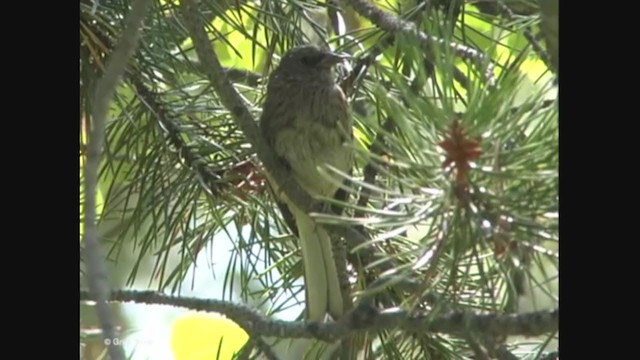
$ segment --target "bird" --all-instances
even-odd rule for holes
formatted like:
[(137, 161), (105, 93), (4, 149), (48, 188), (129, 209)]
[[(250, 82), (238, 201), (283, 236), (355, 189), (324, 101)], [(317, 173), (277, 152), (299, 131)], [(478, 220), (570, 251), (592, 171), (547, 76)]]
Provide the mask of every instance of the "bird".
[[(334, 197), (340, 187), (322, 175), (320, 168), (329, 165), (349, 175), (353, 165), (354, 153), (349, 144), (353, 141), (352, 116), (349, 103), (343, 91), (335, 80), (334, 67), (347, 58), (328, 49), (313, 45), (300, 45), (284, 53), (278, 65), (269, 76), (263, 108), (259, 122), (262, 135), (299, 185), (313, 197)], [(267, 178), (278, 198), (285, 204), (295, 220), (303, 260), (306, 297), (306, 319), (314, 321), (324, 321), (327, 315), (334, 319), (340, 318), (345, 310), (338, 274), (329, 234), (306, 213), (292, 203), (267, 174)]]

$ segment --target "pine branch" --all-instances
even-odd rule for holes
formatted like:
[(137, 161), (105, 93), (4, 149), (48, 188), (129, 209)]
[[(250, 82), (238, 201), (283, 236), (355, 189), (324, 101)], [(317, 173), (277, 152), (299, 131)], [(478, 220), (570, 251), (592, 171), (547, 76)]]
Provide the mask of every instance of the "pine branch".
[[(401, 19), (394, 15), (383, 11), (365, 0), (342, 0), (351, 6), (357, 13), (366, 18), (375, 24), (381, 29), (393, 34), (398, 33), (416, 37), (426, 49), (435, 44), (447, 45), (453, 52), (457, 56), (466, 60), (474, 60), (478, 65), (482, 65), (487, 59), (486, 55), (476, 50), (460, 44), (452, 43), (446, 44), (444, 40), (424, 33), (418, 30), (415, 24)], [(495, 79), (493, 73), (493, 65), (491, 61), (487, 61), (486, 67), (484, 75), (491, 85), (495, 84)]]
[[(129, 60), (137, 48), (140, 28), (148, 7), (153, 3), (148, 0), (137, 0), (133, 2), (131, 11), (126, 20), (126, 26), (118, 44), (113, 52), (103, 75), (96, 87), (93, 114), (93, 126), (88, 146), (87, 159), (84, 170), (85, 188), (85, 205), (84, 243), (86, 254), (87, 278), (88, 286), (96, 303), (96, 309), (102, 329), (102, 334), (105, 340), (116, 339), (114, 319), (107, 302), (110, 297), (110, 287), (98, 240), (98, 234), (96, 224), (96, 189), (98, 178), (98, 170), (104, 141), (105, 125), (110, 102), (118, 82), (124, 72)], [(110, 358), (114, 360), (124, 359), (124, 353), (122, 347), (116, 342), (108, 340), (108, 350)]]
[(130, 80), (134, 86), (138, 95), (141, 100), (154, 116), (162, 128), (166, 130), (166, 135), (169, 141), (178, 151), (179, 156), (184, 160), (186, 166), (193, 169), (205, 184), (204, 188), (210, 195), (215, 196), (220, 194), (222, 185), (220, 183), (224, 170), (212, 171), (206, 167), (207, 162), (190, 149), (181, 135), (181, 131), (169, 117), (169, 116), (157, 99), (157, 95), (146, 87), (140, 79), (137, 73), (130, 76)]
[(546, 46), (550, 54), (550, 59), (554, 69), (559, 77), (559, 69), (558, 65), (559, 61), (559, 43), (558, 39), (559, 27), (559, 0), (539, 0), (542, 21), (541, 26), (542, 32), (544, 35)]
[(243, 69), (239, 69), (230, 67), (228, 68), (224, 68), (227, 76), (230, 81), (235, 82), (242, 83), (252, 87), (256, 87), (263, 81), (264, 81), (263, 77), (259, 74)]
[(278, 358), (269, 345), (264, 342), (261, 338), (254, 338), (249, 339), (238, 355), (237, 360), (249, 360), (251, 355), (254, 349), (257, 349), (260, 354), (264, 355), (264, 358), (268, 360), (277, 360)]
[(513, 0), (484, 0), (473, 3), (478, 9), (481, 13), (492, 16), (497, 15), (500, 13), (499, 3), (502, 3), (510, 9), (515, 15), (522, 16), (529, 16), (535, 14), (538, 9), (534, 6), (536, 2), (531, 1)]
[[(355, 85), (358, 78), (362, 77), (370, 65), (374, 63), (375, 59), (387, 49), (395, 43), (395, 36), (392, 34), (387, 34), (380, 43), (373, 47), (367, 55), (358, 59), (355, 64), (351, 73), (342, 83), (341, 86), (345, 93), (349, 95), (355, 92)], [(468, 90), (470, 81), (466, 75), (457, 67), (453, 67), (453, 77), (463, 88)], [(433, 51), (427, 48), (425, 59), (425, 66), (429, 69), (433, 69), (434, 65), (433, 55)], [(413, 13), (408, 15), (406, 21), (413, 21), (421, 9), (426, 6), (427, 2), (422, 2), (414, 8)]]
[[(111, 301), (175, 306), (200, 311), (221, 313), (238, 324), (252, 337), (268, 336), (283, 338), (302, 338), (317, 339), (329, 342), (335, 342), (355, 332), (377, 331), (399, 329), (410, 332), (435, 332), (463, 336), (468, 333), (490, 334), (496, 336), (512, 336), (517, 335), (532, 336), (558, 331), (559, 309), (521, 314), (500, 315), (496, 314), (481, 314), (470, 312), (453, 312), (449, 314), (440, 315), (423, 312), (415, 313), (398, 310), (383, 312), (377, 312), (368, 307), (358, 307), (345, 316), (341, 321), (336, 322), (286, 321), (269, 319), (251, 307), (226, 301), (172, 296), (150, 291), (133, 291), (121, 290), (112, 292)], [(80, 291), (80, 300), (92, 300), (87, 291)]]
[(519, 360), (519, 358), (507, 349), (506, 346), (502, 345), (497, 349), (496, 354), (496, 356), (497, 360)]
[[(554, 69), (551, 62), (551, 58), (549, 54), (539, 43), (531, 31), (531, 28), (528, 26), (523, 29), (523, 35), (531, 45), (536, 53), (541, 59), (546, 66), (550, 69)], [(516, 16), (512, 10), (506, 4), (501, 1), (497, 1), (497, 6), (500, 11), (500, 13), (508, 19), (511, 20)]]

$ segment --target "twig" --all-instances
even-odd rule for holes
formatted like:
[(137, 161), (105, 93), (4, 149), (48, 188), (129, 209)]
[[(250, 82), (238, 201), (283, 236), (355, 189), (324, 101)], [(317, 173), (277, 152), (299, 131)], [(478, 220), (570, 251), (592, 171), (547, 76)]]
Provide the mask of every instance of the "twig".
[(474, 353), (475, 357), (475, 359), (480, 360), (491, 360), (491, 358), (487, 350), (484, 346), (477, 341), (473, 335), (473, 334), (468, 333), (470, 334), (466, 334), (465, 338), (470, 347)]
[[(369, 66), (374, 62), (376, 57), (383, 53), (385, 49), (392, 45), (395, 41), (395, 36), (391, 34), (385, 37), (382, 41), (371, 50), (369, 54), (359, 59), (356, 63), (351, 74), (342, 82), (341, 86), (348, 95), (356, 91), (355, 90), (353, 85), (357, 82), (357, 78), (361, 77), (366, 71)], [(463, 72), (455, 66), (453, 69), (453, 78), (465, 89), (469, 89), (469, 80)], [(431, 50), (427, 49), (425, 60), (425, 65), (430, 68), (434, 67), (433, 55)], [(407, 21), (411, 21), (417, 16), (419, 8), (426, 6), (426, 2), (423, 2), (418, 5), (413, 13), (407, 17)]]
[(207, 162), (198, 155), (191, 151), (185, 141), (182, 137), (178, 128), (169, 118), (166, 112), (156, 99), (156, 95), (144, 85), (137, 75), (135, 73), (129, 77), (141, 101), (151, 112), (155, 117), (158, 122), (166, 131), (168, 140), (178, 151), (178, 156), (183, 159), (187, 167), (192, 167), (199, 178), (203, 181), (205, 190), (212, 196), (219, 195), (221, 188), (220, 181), (225, 170), (212, 171), (206, 167)]
[[(530, 26), (526, 26), (528, 27), (524, 28), (523, 35), (532, 46), (534, 50), (549, 69), (553, 69), (550, 56), (546, 50), (542, 47), (531, 32)], [(501, 0), (497, 2), (497, 6), (500, 10), (501, 14), (511, 21), (515, 16), (514, 12), (505, 4)]]
[(89, 141), (87, 155), (87, 161), (84, 168), (85, 202), (84, 242), (86, 254), (87, 278), (88, 286), (96, 303), (96, 310), (102, 329), (102, 335), (105, 340), (109, 340), (108, 350), (110, 358), (114, 360), (124, 359), (124, 352), (118, 341), (111, 341), (116, 338), (114, 319), (106, 301), (110, 298), (110, 287), (105, 266), (98, 242), (98, 234), (96, 224), (96, 200), (95, 196), (98, 177), (98, 169), (104, 141), (105, 123), (109, 105), (117, 84), (138, 44), (139, 31), (147, 9), (152, 4), (151, 0), (137, 0), (133, 2), (131, 11), (126, 20), (126, 26), (117, 46), (113, 52), (103, 75), (96, 87), (93, 114), (93, 127)]
[(535, 336), (555, 331), (558, 327), (559, 309), (544, 311), (530, 313), (501, 315), (495, 314), (480, 314), (469, 312), (456, 312), (449, 315), (437, 316), (431, 316), (427, 313), (413, 316), (403, 311), (392, 313), (381, 313), (374, 317), (373, 323), (358, 329), (367, 330), (380, 330), (398, 327), (406, 331), (417, 332), (423, 332), (427, 331), (448, 334), (461, 335), (468, 331), (483, 334), (489, 333), (495, 336), (510, 336), (514, 335)]
[(446, 43), (445, 40), (426, 34), (418, 30), (415, 24), (403, 20), (392, 14), (384, 12), (374, 5), (369, 3), (365, 0), (343, 0), (354, 8), (357, 13), (366, 18), (375, 24), (380, 28), (391, 33), (400, 33), (417, 37), (421, 44), (427, 48), (434, 44), (439, 44), (448, 46), (457, 57), (468, 60), (474, 60), (478, 65), (482, 65), (486, 61), (486, 67), (484, 75), (492, 86), (495, 82), (493, 71), (493, 65), (484, 54), (476, 50), (460, 44), (454, 43)]
[(490, 334), (476, 334), (468, 333), (466, 338), (468, 343), (475, 354), (476, 359), (494, 360), (518, 360), (520, 359), (508, 350), (504, 343), (506, 337), (498, 338)]
[[(511, 11), (515, 14), (522, 16), (527, 16), (534, 15), (537, 11), (536, 2), (519, 1), (509, 1), (510, 5), (512, 6)], [(498, 0), (474, 0), (474, 5), (478, 8), (479, 12), (488, 15), (498, 15), (500, 11), (497, 5)], [(512, 7), (517, 4), (519, 6)]]
[[(284, 338), (303, 338), (318, 339), (329, 342), (335, 342), (355, 332), (378, 331), (398, 328), (410, 332), (436, 332), (446, 334), (463, 335), (469, 332), (486, 334), (510, 336), (515, 335), (534, 336), (556, 331), (558, 327), (559, 309), (531, 313), (502, 315), (492, 314), (481, 314), (470, 312), (456, 312), (435, 316), (426, 312), (420, 313), (411, 313), (404, 311), (377, 312), (358, 307), (338, 322), (314, 322), (273, 320), (268, 318), (249, 306), (226, 301), (172, 296), (150, 291), (113, 291), (111, 295), (112, 301), (167, 305), (186, 308), (193, 310), (221, 313), (242, 327), (245, 331), (253, 336), (266, 336)], [(92, 300), (87, 291), (80, 291), (80, 300)]]
[(269, 345), (264, 342), (261, 338), (257, 337), (251, 337), (242, 349), (239, 354), (237, 358), (239, 360), (248, 360), (253, 350), (257, 348), (259, 352), (263, 355), (265, 359), (270, 360), (278, 360), (278, 358)]
[(269, 345), (260, 338), (256, 338), (252, 339), (256, 344), (256, 346), (260, 352), (260, 353), (264, 355), (267, 360), (278, 360), (278, 358), (274, 351), (273, 351)]
[(520, 360), (518, 357), (508, 350), (506, 346), (503, 343), (496, 351), (496, 356), (497, 360)]
[(254, 348), (256, 348), (256, 342), (253, 340), (256, 338), (250, 338), (247, 342), (242, 348), (239, 353), (237, 357), (237, 360), (247, 360), (249, 359)]
[(538, 3), (541, 15), (541, 30), (540, 34), (545, 38), (546, 48), (550, 55), (550, 59), (557, 76), (559, 78), (559, 69), (558, 65), (559, 59), (559, 44), (558, 40), (559, 30), (559, 0), (539, 0)]
[[(509, 110), (510, 114), (515, 114), (519, 112), (527, 112), (536, 109), (536, 103), (530, 103), (525, 105), (513, 107)], [(556, 103), (556, 99), (547, 99), (539, 103), (537, 110), (541, 110), (550, 107)], [(463, 112), (456, 112), (455, 115), (459, 118), (463, 117), (466, 114)]]
[[(353, 309), (353, 303), (351, 295), (351, 285), (349, 279), (349, 273), (346, 266), (347, 262), (347, 255), (345, 244), (342, 239), (333, 236), (331, 239), (332, 250), (338, 276), (343, 303), (343, 308), (346, 313)], [(353, 338), (351, 337), (343, 339), (340, 348), (340, 353), (342, 353), (342, 359), (346, 360), (351, 359), (349, 355), (353, 349)]]
[(233, 82), (243, 83), (249, 86), (254, 87), (258, 86), (264, 80), (261, 75), (247, 70), (230, 67), (224, 69), (229, 80)]

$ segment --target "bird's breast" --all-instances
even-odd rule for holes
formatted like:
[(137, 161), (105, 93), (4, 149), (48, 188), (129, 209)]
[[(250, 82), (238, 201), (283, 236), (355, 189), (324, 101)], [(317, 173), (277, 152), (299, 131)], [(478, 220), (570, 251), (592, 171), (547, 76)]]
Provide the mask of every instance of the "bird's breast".
[[(343, 172), (348, 172), (351, 166), (353, 156), (352, 151), (346, 143), (350, 141), (352, 137), (351, 118), (347, 102), (341, 90), (336, 86), (317, 87), (309, 86), (289, 94), (289, 109), (291, 116), (286, 127), (280, 131), (275, 140), (276, 152), (286, 158), (296, 177), (303, 187), (310, 193), (325, 196), (332, 196), (337, 189), (336, 183), (324, 178), (318, 167), (329, 165), (338, 169)], [(327, 172), (328, 176), (332, 176), (331, 172)]]

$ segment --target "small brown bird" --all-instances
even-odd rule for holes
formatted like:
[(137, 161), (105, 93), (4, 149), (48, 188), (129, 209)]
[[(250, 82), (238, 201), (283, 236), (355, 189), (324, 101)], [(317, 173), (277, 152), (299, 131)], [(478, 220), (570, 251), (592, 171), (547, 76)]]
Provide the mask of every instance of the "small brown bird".
[[(352, 141), (352, 119), (348, 102), (343, 92), (334, 79), (333, 67), (345, 57), (312, 45), (307, 45), (293, 48), (283, 56), (279, 65), (270, 76), (260, 124), (263, 135), (288, 167), (299, 184), (312, 196), (333, 197), (339, 187), (321, 175), (318, 168), (329, 165), (349, 174), (353, 160), (353, 153), (347, 144)], [(344, 310), (342, 296), (330, 239), (326, 231), (319, 227), (309, 216), (286, 199), (281, 191), (273, 189), (288, 206), (296, 221), (304, 266), (306, 291), (307, 316), (309, 320), (323, 321), (327, 313), (336, 319), (342, 316)]]

